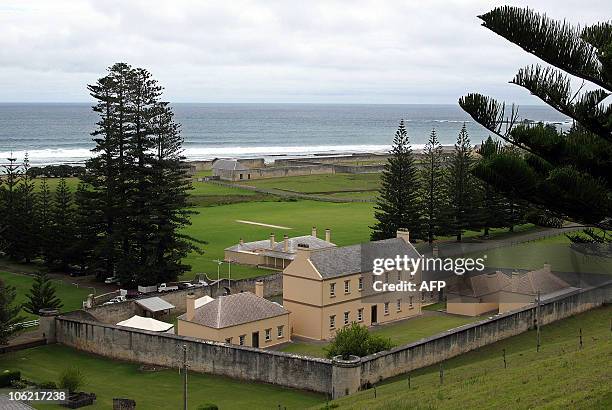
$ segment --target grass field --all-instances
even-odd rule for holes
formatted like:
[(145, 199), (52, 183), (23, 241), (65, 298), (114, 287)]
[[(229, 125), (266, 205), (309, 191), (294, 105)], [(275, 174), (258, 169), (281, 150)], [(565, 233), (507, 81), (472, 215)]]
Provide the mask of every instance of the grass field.
[[(192, 225), (186, 229), (187, 233), (199, 239), (209, 241), (208, 245), (203, 245), (204, 255), (192, 254), (185, 261), (192, 266), (191, 274), (204, 272), (216, 277), (217, 265), (214, 259), (223, 259), (223, 249), (237, 243), (241, 237), (246, 241), (260, 240), (268, 238), (271, 232), (275, 232), (279, 241), (285, 233), (290, 236), (309, 235), (313, 225), (318, 227), (321, 237), (325, 228), (332, 228), (332, 242), (342, 246), (369, 240), (369, 225), (373, 224), (372, 205), (364, 203), (335, 203), (312, 201), (283, 201), (279, 202), (252, 202), (214, 207), (206, 207), (194, 208), (201, 213), (192, 217)], [(242, 278), (269, 274), (271, 271), (242, 266), (232, 265), (232, 278)], [(282, 230), (236, 222), (237, 219), (290, 227), (290, 230)], [(222, 265), (222, 276), (228, 277), (228, 264)]]
[[(466, 317), (451, 315), (433, 315), (429, 316), (422, 316), (392, 324), (379, 326), (372, 331), (373, 333), (381, 336), (390, 338), (395, 345), (400, 345), (410, 343), (418, 340), (459, 326), (477, 321), (481, 319), (477, 317)], [(319, 357), (325, 357), (324, 347), (328, 344), (298, 342), (287, 345), (281, 351)]]
[[(57, 382), (60, 372), (67, 367), (77, 367), (85, 376), (84, 391), (94, 392), (97, 396), (96, 404), (86, 409), (112, 409), (112, 398), (121, 397), (135, 399), (138, 409), (174, 409), (182, 408), (182, 375), (171, 369), (154, 372), (144, 372), (139, 370), (139, 365), (131, 363), (113, 361), (57, 345), (50, 345), (20, 351), (0, 356), (0, 369), (19, 369), (24, 377), (36, 382), (53, 381)], [(190, 373), (188, 380), (188, 404), (190, 409), (196, 409), (199, 404), (210, 403), (217, 404), (220, 409), (275, 409), (279, 407), (290, 409), (301, 409), (320, 404), (323, 400), (322, 395), (288, 389), (266, 384), (258, 384), (221, 377), (195, 373)], [(37, 405), (36, 409), (62, 409), (59, 405)]]
[(275, 178), (243, 181), (242, 184), (264, 188), (271, 188), (295, 192), (317, 194), (328, 194), (349, 191), (374, 191), (378, 189), (380, 182), (380, 174), (375, 173), (373, 174), (328, 174)]
[[(92, 289), (82, 288), (76, 288), (75, 286), (69, 285), (57, 279), (54, 283), (56, 290), (56, 294), (63, 304), (61, 311), (66, 312), (81, 309), (82, 305), (82, 301), (86, 298), (88, 294), (92, 293)], [(20, 305), (28, 300), (26, 296), (29, 292), (33, 281), (33, 277), (26, 275), (2, 272), (0, 272), (0, 279), (6, 283), (16, 288), (17, 293), (16, 302)], [(30, 320), (38, 317), (22, 310), (21, 314), (25, 320)]]
[[(375, 399), (373, 389), (363, 391), (336, 401), (332, 404), (340, 409), (489, 409), (495, 408), (518, 409), (544, 408), (549, 409), (612, 409), (612, 383), (609, 378), (612, 373), (612, 333), (610, 329), (612, 307), (607, 306), (542, 327), (542, 346), (539, 354), (535, 348), (535, 332), (531, 331), (493, 344), (443, 362), (444, 382), (440, 387), (439, 369), (438, 365), (412, 372), (410, 389), (404, 375), (377, 386)], [(584, 347), (579, 350), (578, 337), (580, 327), (583, 333)], [(508, 368), (504, 369), (502, 354), (505, 348)]]

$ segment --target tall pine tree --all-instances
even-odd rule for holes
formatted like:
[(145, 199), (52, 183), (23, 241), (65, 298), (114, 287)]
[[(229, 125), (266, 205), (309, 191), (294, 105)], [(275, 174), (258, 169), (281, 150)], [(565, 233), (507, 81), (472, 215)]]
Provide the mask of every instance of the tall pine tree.
[(395, 135), (389, 158), (381, 175), (381, 185), (376, 203), (374, 216), (377, 222), (372, 226), (371, 240), (377, 240), (395, 237), (398, 229), (408, 229), (412, 239), (423, 239), (422, 210), (419, 192), (420, 193), (419, 177), (408, 135), (403, 120), (401, 120)]
[(444, 218), (443, 209), (445, 201), (444, 178), (444, 159), (442, 146), (437, 137), (435, 129), (433, 129), (431, 133), (428, 141), (424, 148), (421, 175), (423, 190), (422, 196), (423, 200), (423, 210), (424, 238), (431, 244), (434, 240), (436, 235), (440, 234), (441, 230), (444, 225)]
[(2, 165), (4, 176), (3, 178), (4, 184), (0, 186), (0, 251), (12, 258), (18, 258), (17, 236), (19, 235), (18, 226), (18, 186), (20, 178), (20, 174), (19, 170), (21, 166), (17, 163), (17, 159), (11, 155), (7, 160), (8, 162)]
[(16, 291), (14, 287), (6, 284), (0, 279), (0, 345), (8, 344), (9, 337), (20, 330), (16, 325), (23, 319), (18, 315), (22, 307), (15, 303), (16, 295)]
[(457, 241), (461, 241), (465, 230), (478, 227), (480, 216), (478, 210), (478, 203), (479, 201), (475, 178), (470, 173), (473, 163), (472, 149), (465, 124), (462, 127), (455, 144), (454, 150), (449, 160), (449, 167), (446, 179), (447, 204), (446, 213), (448, 220), (450, 233), (456, 236)]
[(15, 228), (16, 234), (13, 238), (13, 252), (12, 256), (16, 259), (28, 263), (39, 256), (39, 226), (37, 221), (36, 206), (37, 199), (35, 191), (35, 185), (33, 180), (28, 171), (30, 167), (28, 155), (26, 153), (23, 163), (20, 183), (17, 189), (16, 202)]
[(47, 178), (43, 176), (38, 193), (36, 214), (39, 226), (39, 238), (40, 254), (47, 265), (50, 263), (50, 257), (51, 247), (53, 243), (52, 216), (52, 198), (48, 183), (47, 182)]
[(72, 248), (74, 241), (74, 228), (72, 200), (72, 195), (68, 187), (65, 179), (61, 178), (56, 188), (52, 211), (53, 242), (50, 248), (51, 252), (50, 258), (54, 266), (63, 271), (67, 270), (71, 262), (72, 254)]
[[(482, 225), (484, 232), (484, 237), (488, 237), (491, 228), (501, 228), (507, 225), (509, 222), (506, 217), (505, 211), (507, 210), (507, 206), (513, 203), (507, 200), (504, 196), (500, 194), (496, 188), (487, 182), (479, 182), (478, 185), (481, 190), (479, 197), (482, 199), (480, 210)], [(489, 136), (481, 145), (478, 150), (481, 160), (485, 160), (500, 153), (503, 148), (499, 141), (495, 141)]]

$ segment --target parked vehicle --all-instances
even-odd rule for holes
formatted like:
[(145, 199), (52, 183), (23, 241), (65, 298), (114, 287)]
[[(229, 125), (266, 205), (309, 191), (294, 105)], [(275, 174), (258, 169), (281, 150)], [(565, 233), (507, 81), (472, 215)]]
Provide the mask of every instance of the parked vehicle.
[(119, 278), (114, 276), (113, 276), (106, 278), (104, 282), (106, 284), (112, 284), (119, 283)]
[(157, 286), (154, 285), (150, 286), (140, 286), (139, 284), (138, 288), (137, 288), (140, 293), (144, 294), (157, 292), (158, 290)]
[(176, 285), (172, 286), (165, 283), (162, 283), (158, 288), (158, 292), (165, 292), (177, 290), (180, 288)]
[(102, 304), (104, 305), (108, 305), (116, 303), (124, 302), (128, 299), (125, 298), (127, 297), (122, 295), (121, 296), (117, 296)]

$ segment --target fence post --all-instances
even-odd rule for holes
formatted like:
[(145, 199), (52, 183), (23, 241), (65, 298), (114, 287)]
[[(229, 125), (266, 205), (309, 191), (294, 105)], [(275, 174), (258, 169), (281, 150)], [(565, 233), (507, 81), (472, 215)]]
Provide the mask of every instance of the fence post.
[(539, 352), (541, 343), (540, 334), (540, 307), (541, 301), (540, 292), (538, 289), (537, 296), (536, 317), (536, 322), (537, 342), (536, 351)]
[(503, 356), (504, 368), (507, 368), (506, 354), (506, 350), (504, 347), (503, 352)]
[(582, 328), (580, 328), (579, 331), (579, 344), (581, 350), (583, 346), (583, 345)]
[(443, 385), (444, 374), (443, 365), (444, 364), (440, 363), (439, 372), (440, 381), (440, 385)]

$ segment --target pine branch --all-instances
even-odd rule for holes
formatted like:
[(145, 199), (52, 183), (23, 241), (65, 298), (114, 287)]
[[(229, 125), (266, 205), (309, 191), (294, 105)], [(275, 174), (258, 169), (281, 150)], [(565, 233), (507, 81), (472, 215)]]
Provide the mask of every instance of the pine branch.
[[(502, 6), (495, 9), (478, 17), (483, 21), (483, 26), (503, 37), (546, 62), (559, 68), (575, 76), (579, 77), (612, 91), (612, 82), (602, 74), (602, 64), (598, 57), (597, 49), (582, 39), (580, 31), (565, 21), (561, 22), (550, 19), (544, 14), (539, 14), (528, 8), (521, 8), (509, 6)], [(601, 39), (603, 35), (599, 34), (596, 38)]]

